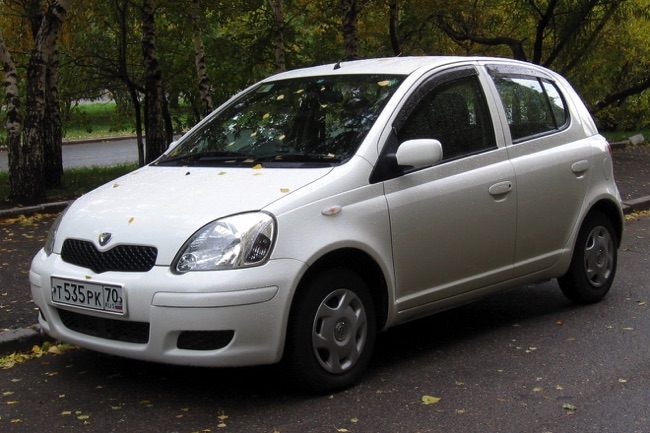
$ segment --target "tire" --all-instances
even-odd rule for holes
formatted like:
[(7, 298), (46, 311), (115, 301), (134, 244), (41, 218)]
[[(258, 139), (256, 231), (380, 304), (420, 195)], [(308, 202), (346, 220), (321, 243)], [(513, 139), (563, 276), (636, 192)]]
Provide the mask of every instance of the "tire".
[(589, 215), (585, 220), (579, 232), (572, 259), (569, 269), (566, 274), (557, 280), (564, 295), (573, 302), (584, 304), (597, 302), (604, 298), (612, 286), (617, 267), (617, 247), (618, 243), (617, 236), (609, 219), (603, 214), (598, 211)]
[(286, 359), (289, 373), (293, 382), (301, 388), (316, 392), (329, 392), (347, 387), (358, 381), (366, 369), (371, 358), (376, 336), (376, 321), (374, 305), (365, 281), (355, 273), (345, 268), (334, 268), (318, 274), (296, 295), (288, 328)]

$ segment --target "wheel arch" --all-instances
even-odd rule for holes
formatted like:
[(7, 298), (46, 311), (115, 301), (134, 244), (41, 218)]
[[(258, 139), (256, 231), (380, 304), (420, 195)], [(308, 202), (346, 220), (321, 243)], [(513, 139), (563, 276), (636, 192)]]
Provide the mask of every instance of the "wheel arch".
[(297, 302), (298, 302), (302, 292), (307, 288), (311, 279), (320, 273), (330, 269), (340, 267), (349, 269), (356, 273), (368, 284), (368, 288), (373, 300), (376, 314), (377, 330), (382, 330), (387, 321), (388, 313), (388, 290), (385, 277), (378, 263), (369, 255), (365, 252), (355, 248), (344, 248), (329, 252), (311, 265), (298, 284), (292, 303), (290, 316), (292, 315)]
[(621, 245), (624, 228), (624, 217), (618, 205), (610, 200), (606, 199), (601, 199), (593, 205), (589, 211), (585, 216), (585, 219), (595, 212), (599, 212), (605, 215), (610, 221), (616, 233), (616, 245), (617, 249)]

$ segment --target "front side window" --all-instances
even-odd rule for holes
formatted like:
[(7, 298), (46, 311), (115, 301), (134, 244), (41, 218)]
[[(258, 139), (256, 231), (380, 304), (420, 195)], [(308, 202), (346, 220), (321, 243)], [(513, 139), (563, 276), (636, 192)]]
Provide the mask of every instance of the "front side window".
[(432, 138), (440, 141), (443, 149), (443, 161), (489, 149), (497, 148), (490, 115), (482, 88), (476, 75), (462, 78), (437, 86), (423, 98), (408, 117), (398, 133), (399, 143), (411, 139)]
[(504, 107), (513, 142), (517, 142), (540, 134), (556, 132), (563, 128), (568, 120), (567, 110), (559, 90), (550, 82), (540, 78), (532, 77), (518, 77), (496, 76), (494, 80)]
[(345, 162), (354, 154), (383, 108), (404, 78), (400, 76), (367, 75), (300, 78), (263, 83), (241, 96), (215, 115), (199, 129), (184, 138), (173, 150), (156, 162), (157, 165), (214, 165), (235, 164), (242, 165), (255, 164), (291, 166), (317, 166)]

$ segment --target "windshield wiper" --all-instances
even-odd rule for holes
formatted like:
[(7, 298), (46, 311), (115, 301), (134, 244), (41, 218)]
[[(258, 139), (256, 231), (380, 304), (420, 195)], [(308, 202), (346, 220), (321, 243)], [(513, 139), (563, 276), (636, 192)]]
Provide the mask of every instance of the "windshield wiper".
[(256, 161), (265, 162), (285, 162), (316, 163), (337, 163), (341, 161), (339, 156), (332, 154), (314, 154), (292, 153), (280, 153), (276, 154), (262, 155), (254, 157)]
[(209, 152), (204, 152), (193, 154), (185, 154), (173, 157), (162, 159), (156, 162), (157, 165), (177, 162), (190, 163), (195, 163), (201, 161), (217, 161), (222, 162), (227, 161), (231, 161), (235, 162), (250, 159), (254, 159), (254, 157), (249, 154), (239, 152), (225, 151), (211, 151)]

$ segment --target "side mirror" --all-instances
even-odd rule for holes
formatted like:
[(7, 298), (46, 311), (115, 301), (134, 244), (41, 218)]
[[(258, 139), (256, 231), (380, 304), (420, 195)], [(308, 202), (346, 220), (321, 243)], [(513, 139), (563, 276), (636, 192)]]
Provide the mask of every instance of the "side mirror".
[(179, 141), (175, 140), (173, 141), (169, 144), (168, 149), (170, 149), (174, 147), (178, 142)]
[(395, 155), (398, 166), (409, 166), (417, 168), (438, 164), (442, 160), (443, 154), (442, 146), (439, 140), (431, 139), (413, 139), (401, 143)]

